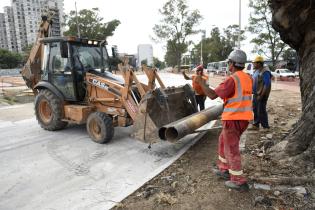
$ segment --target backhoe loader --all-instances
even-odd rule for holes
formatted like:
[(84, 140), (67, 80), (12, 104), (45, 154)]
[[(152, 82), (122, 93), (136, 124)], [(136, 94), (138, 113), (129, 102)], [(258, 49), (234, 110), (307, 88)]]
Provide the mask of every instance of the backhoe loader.
[[(128, 126), (132, 125), (134, 130), (133, 134), (135, 138), (147, 143), (152, 143), (158, 141), (158, 128), (197, 112), (197, 108), (192, 88), (188, 85), (177, 87), (166, 87), (155, 69), (144, 66), (142, 68), (148, 79), (148, 83), (144, 84), (138, 78), (126, 60), (118, 65), (119, 75), (113, 74), (110, 67), (110, 58), (107, 51), (105, 40), (94, 40), (76, 37), (50, 37), (51, 20), (44, 16), (41, 23), (36, 43), (32, 49), (28, 60), (21, 73), (28, 87), (32, 89), (35, 95), (35, 112), (38, 123), (45, 130), (53, 131), (65, 128), (68, 123), (84, 124), (91, 139), (98, 143), (105, 143), (110, 141), (114, 135), (114, 126)], [(160, 85), (157, 88), (156, 82)]]

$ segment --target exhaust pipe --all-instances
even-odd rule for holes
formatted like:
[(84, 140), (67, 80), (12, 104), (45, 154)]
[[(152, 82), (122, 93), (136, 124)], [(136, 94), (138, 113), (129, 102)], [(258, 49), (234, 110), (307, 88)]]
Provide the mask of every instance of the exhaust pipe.
[(189, 134), (194, 133), (194, 131), (209, 122), (218, 119), (221, 114), (222, 114), (223, 110), (223, 104), (221, 104), (206, 109), (199, 112), (186, 117), (179, 120), (171, 123), (164, 126), (159, 129), (159, 135), (160, 139), (170, 141), (170, 142), (174, 142)]

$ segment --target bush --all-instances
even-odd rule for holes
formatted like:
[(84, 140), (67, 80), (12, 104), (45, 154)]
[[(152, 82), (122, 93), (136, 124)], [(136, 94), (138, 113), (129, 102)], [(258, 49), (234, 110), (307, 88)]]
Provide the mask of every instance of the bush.
[(5, 69), (9, 69), (18, 67), (22, 60), (22, 56), (18, 53), (12, 52), (5, 49), (0, 49), (0, 68)]

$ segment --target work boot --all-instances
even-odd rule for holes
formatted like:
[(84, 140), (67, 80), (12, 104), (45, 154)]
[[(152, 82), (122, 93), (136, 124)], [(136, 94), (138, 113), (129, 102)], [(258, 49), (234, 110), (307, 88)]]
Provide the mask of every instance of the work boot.
[(222, 171), (217, 168), (212, 168), (213, 173), (220, 178), (224, 180), (228, 180), (230, 179), (230, 175), (228, 171), (229, 170)]
[(239, 185), (232, 181), (226, 181), (225, 184), (225, 186), (231, 189), (238, 190), (236, 191), (244, 192), (249, 190), (249, 187), (247, 183), (242, 183), (244, 184)]
[(247, 130), (254, 131), (258, 131), (259, 129), (259, 127), (255, 125), (250, 126), (252, 127), (247, 128)]

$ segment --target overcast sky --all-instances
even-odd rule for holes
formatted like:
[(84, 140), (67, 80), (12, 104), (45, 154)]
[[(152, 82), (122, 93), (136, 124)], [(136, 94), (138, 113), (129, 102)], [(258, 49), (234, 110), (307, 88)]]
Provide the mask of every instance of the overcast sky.
[[(108, 39), (108, 43), (112, 45), (117, 45), (120, 52), (132, 54), (136, 53), (138, 44), (153, 44), (153, 56), (163, 59), (165, 52), (164, 45), (166, 43), (156, 44), (151, 40), (150, 36), (153, 36), (153, 29), (154, 25), (159, 23), (161, 16), (158, 11), (164, 5), (167, 0), (135, 0), (131, 1), (127, 0), (76, 0), (78, 10), (83, 9), (89, 9), (97, 6), (100, 10), (100, 14), (106, 22), (117, 18), (121, 23), (114, 33), (114, 36)], [(239, 18), (238, 19), (239, 12), (238, 5), (240, 0), (187, 0), (188, 3), (191, 10), (198, 9), (203, 17), (203, 20), (198, 28), (206, 30), (206, 34), (208, 37), (211, 30), (214, 26), (218, 26), (221, 29), (233, 24), (238, 24)], [(248, 0), (242, 0), (242, 29), (247, 25), (249, 16)], [(75, 8), (75, 0), (64, 0), (64, 8), (66, 13)], [(3, 12), (3, 7), (10, 5), (11, 0), (0, 0), (0, 12)], [(249, 55), (250, 47), (245, 40), (242, 44), (242, 47)], [(191, 38), (196, 42), (200, 40), (201, 36), (200, 34)]]

